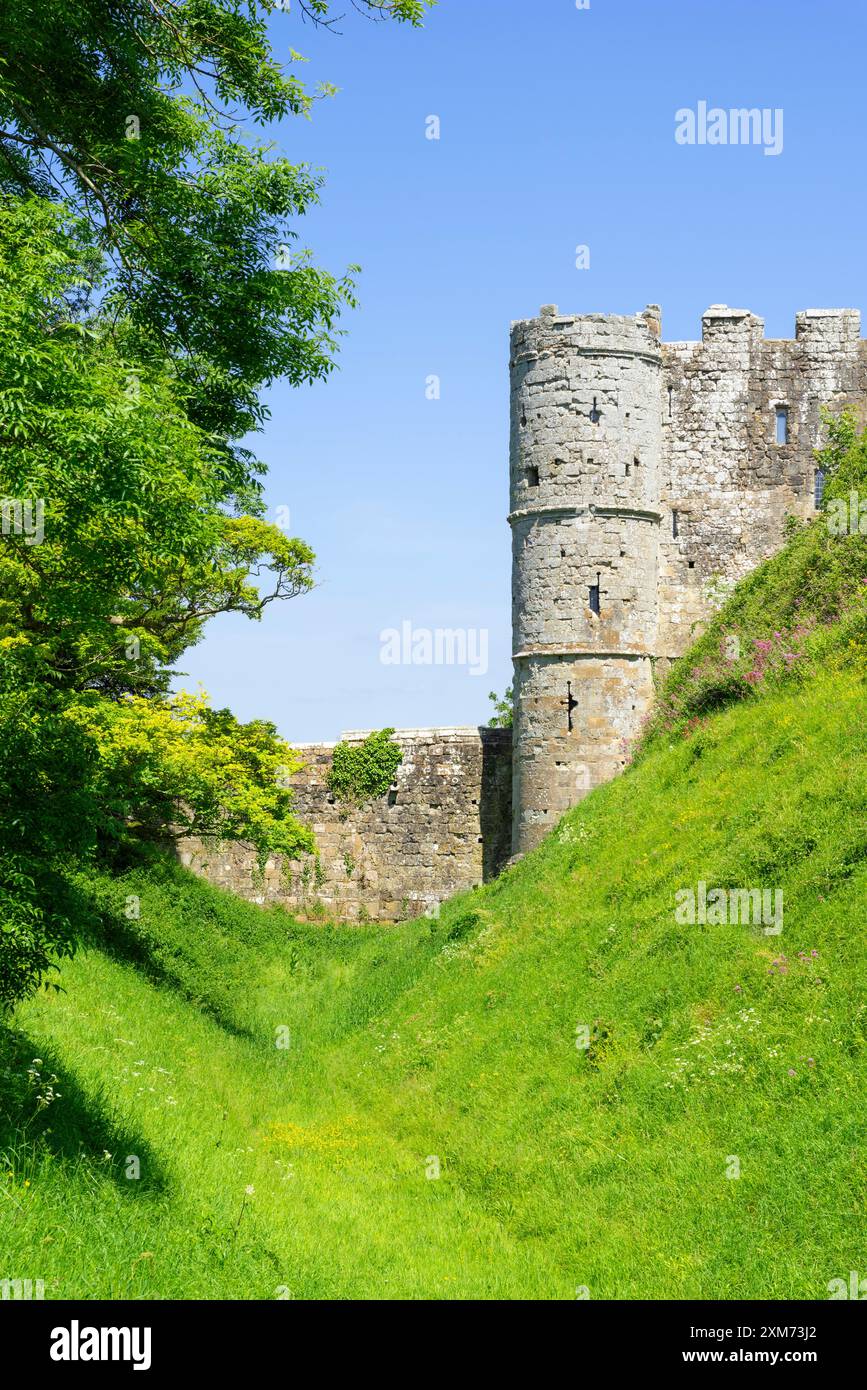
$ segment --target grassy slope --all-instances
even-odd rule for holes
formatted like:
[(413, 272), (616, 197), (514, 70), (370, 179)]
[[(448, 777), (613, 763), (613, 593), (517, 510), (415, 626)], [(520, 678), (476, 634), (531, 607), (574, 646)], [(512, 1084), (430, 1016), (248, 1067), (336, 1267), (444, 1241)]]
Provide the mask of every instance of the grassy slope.
[[(864, 679), (856, 668), (814, 669), (759, 698), (715, 713), (694, 735), (657, 739), (635, 767), (574, 809), (541, 849), (489, 887), (447, 904), (440, 919), (387, 930), (306, 927), (230, 898), (176, 870), (136, 872), (97, 889), (114, 954), (97, 941), (62, 972), (66, 994), (40, 997), (19, 1011), (5, 1085), (17, 1097), (0, 1133), (4, 1275), (46, 1279), (52, 1296), (275, 1298), (282, 1289), (297, 1297), (573, 1297), (581, 1285), (594, 1297), (826, 1297), (827, 1282), (865, 1264), (867, 1007), (867, 735)], [(714, 886), (783, 888), (786, 921), (780, 938), (739, 926), (677, 926), (673, 892), (702, 880)], [(61, 1098), (34, 1117), (34, 1090), (18, 1083), (33, 1056), (57, 1074)], [(129, 893), (141, 895), (141, 921), (117, 925)], [(142, 1180), (124, 1178), (127, 1154), (142, 1157)], [(589, 1051), (574, 1046), (580, 1024), (594, 1028)], [(291, 1029), (289, 1049), (274, 1046), (278, 1025)], [(737, 1155), (741, 1178), (725, 1176)]]

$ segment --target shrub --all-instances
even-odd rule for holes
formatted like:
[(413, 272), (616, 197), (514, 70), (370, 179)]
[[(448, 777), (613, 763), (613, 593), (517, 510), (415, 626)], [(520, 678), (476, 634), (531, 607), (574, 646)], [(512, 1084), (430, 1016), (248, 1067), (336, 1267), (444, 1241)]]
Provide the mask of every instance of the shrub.
[(399, 746), (391, 741), (392, 727), (371, 734), (359, 744), (339, 743), (335, 748), (328, 780), (329, 789), (338, 800), (360, 804), (384, 795), (392, 785), (395, 773), (402, 760), (403, 754)]

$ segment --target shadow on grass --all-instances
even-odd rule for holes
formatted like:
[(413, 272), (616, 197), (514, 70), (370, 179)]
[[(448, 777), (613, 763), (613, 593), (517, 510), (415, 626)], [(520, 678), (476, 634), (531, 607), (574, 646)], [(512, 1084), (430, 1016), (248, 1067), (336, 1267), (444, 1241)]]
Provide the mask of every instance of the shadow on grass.
[(174, 971), (154, 954), (148, 941), (140, 937), (123, 917), (103, 909), (99, 928), (87, 934), (83, 941), (118, 963), (132, 965), (151, 983), (161, 988), (169, 989), (213, 1021), (227, 1034), (245, 1041), (261, 1041), (253, 1030), (238, 1023), (231, 1015), (231, 1004), (211, 995), (204, 995), (190, 987), (180, 974)]
[[(169, 1185), (168, 1175), (149, 1143), (118, 1120), (106, 1095), (87, 1091), (51, 1049), (38, 1044), (24, 1031), (0, 1023), (0, 1157), (24, 1169), (46, 1151), (64, 1164), (73, 1165), (84, 1162), (105, 1176), (109, 1176), (124, 1193), (134, 1196), (166, 1192)], [(138, 1159), (139, 1178), (128, 1176), (134, 1170), (131, 1159)], [(56, 1098), (43, 1102), (55, 1092)]]
[[(117, 904), (95, 886), (79, 885), (80, 900), (77, 918), (80, 925), (79, 943), (100, 951), (109, 958), (121, 964), (131, 965), (155, 986), (171, 990), (211, 1019), (227, 1034), (245, 1041), (257, 1041), (256, 1034), (233, 1017), (230, 993), (224, 1000), (212, 990), (206, 993), (193, 987), (183, 972), (184, 958), (180, 951), (150, 934), (142, 921), (127, 918)], [(137, 868), (146, 865), (153, 882), (172, 885), (178, 871), (157, 850), (140, 851), (134, 863)]]

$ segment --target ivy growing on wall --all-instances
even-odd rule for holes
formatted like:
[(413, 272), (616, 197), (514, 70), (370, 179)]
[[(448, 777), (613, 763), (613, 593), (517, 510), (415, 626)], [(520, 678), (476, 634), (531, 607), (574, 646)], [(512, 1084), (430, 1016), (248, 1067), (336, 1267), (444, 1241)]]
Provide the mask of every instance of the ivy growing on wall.
[(357, 804), (373, 800), (385, 794), (392, 784), (396, 770), (402, 760), (403, 754), (399, 746), (390, 740), (394, 730), (387, 728), (371, 734), (359, 744), (339, 743), (335, 748), (328, 780), (329, 789), (338, 800)]

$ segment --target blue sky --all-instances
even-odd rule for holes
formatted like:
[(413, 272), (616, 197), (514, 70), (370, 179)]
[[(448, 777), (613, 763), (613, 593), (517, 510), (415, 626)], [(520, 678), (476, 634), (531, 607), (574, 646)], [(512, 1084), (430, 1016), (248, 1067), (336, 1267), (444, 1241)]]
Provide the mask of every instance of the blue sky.
[[(348, 729), (486, 723), (489, 689), (503, 690), (510, 680), (510, 543), (508, 525), (508, 324), (553, 301), (565, 312), (634, 313), (651, 301), (662, 305), (664, 339), (696, 339), (703, 309), (716, 301), (749, 308), (765, 318), (767, 336), (792, 337), (796, 309), (818, 306), (865, 306), (863, 65), (867, 12), (862, 0), (725, 0), (593, 0), (582, 10), (571, 0), (441, 0), (422, 32), (362, 19), (347, 0), (341, 38), (304, 25), (296, 8), (272, 18), (277, 55), (294, 47), (309, 57), (305, 78), (336, 82), (340, 95), (318, 104), (312, 121), (290, 120), (273, 133), (283, 153), (326, 169), (322, 205), (296, 227), (318, 262), (337, 273), (360, 262), (360, 309), (346, 314), (339, 368), (326, 383), (293, 391), (278, 383), (268, 395), (272, 420), (254, 445), (268, 465), (268, 508), (289, 507), (291, 528), (316, 550), (318, 587), (311, 595), (269, 608), (261, 624), (222, 616), (183, 661), (185, 687), (199, 683), (242, 718), (268, 717), (293, 741), (332, 739)], [(783, 109), (783, 150), (775, 157), (754, 146), (678, 145), (674, 113), (704, 100), (709, 106)], [(404, 624), (488, 633), (488, 671), (473, 675), (466, 665), (383, 664), (380, 634)], [(590, 269), (575, 268), (578, 245), (590, 247)], [(426, 139), (426, 119), (439, 116), (440, 140)], [(439, 376), (440, 399), (427, 399), (426, 382)]]

